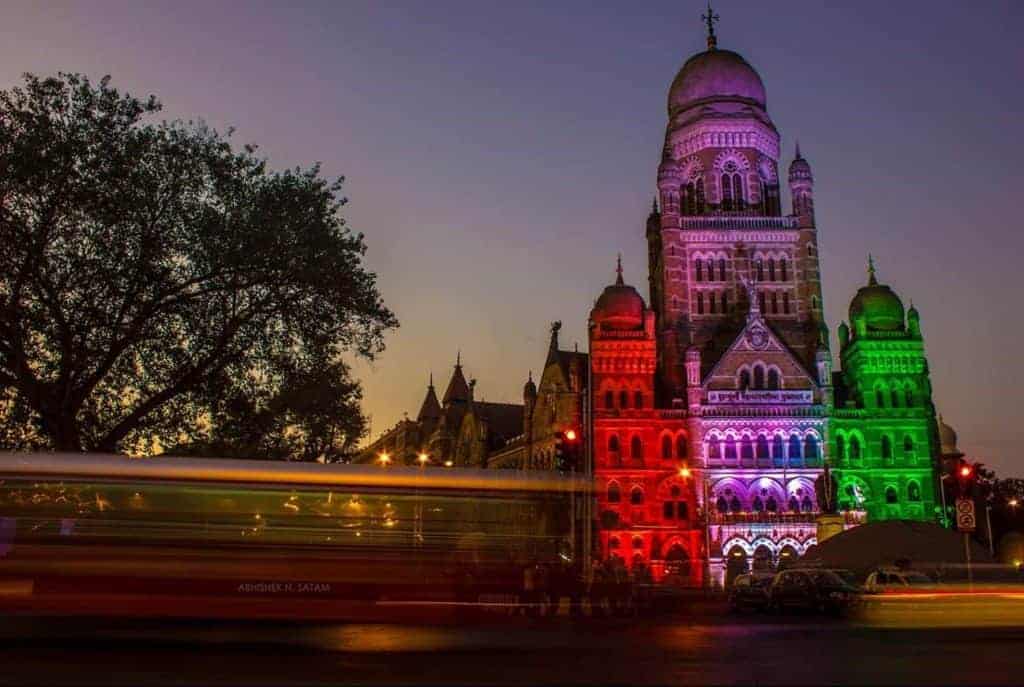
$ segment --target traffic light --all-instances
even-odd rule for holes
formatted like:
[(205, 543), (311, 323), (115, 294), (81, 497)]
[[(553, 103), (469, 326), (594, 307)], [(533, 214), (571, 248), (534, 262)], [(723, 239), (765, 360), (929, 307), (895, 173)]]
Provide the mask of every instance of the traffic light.
[(578, 468), (582, 454), (582, 440), (579, 432), (571, 428), (566, 430), (555, 433), (555, 468), (561, 472), (573, 472)]
[(959, 489), (960, 495), (964, 497), (972, 495), (974, 484), (976, 480), (976, 467), (965, 460), (960, 459), (957, 464), (955, 470), (955, 474)]

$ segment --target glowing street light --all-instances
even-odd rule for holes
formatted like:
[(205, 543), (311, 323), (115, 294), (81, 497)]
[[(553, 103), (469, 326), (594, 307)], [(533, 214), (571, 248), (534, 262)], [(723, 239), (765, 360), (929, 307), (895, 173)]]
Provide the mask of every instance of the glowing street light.
[(453, 465), (453, 461), (451, 460), (447, 460), (444, 462), (444, 466), (447, 467), (452, 467)]
[(391, 458), (389, 454), (385, 452), (379, 454), (378, 460), (381, 466), (385, 467), (391, 462)]
[(1018, 499), (1014, 498), (1013, 498), (1008, 501), (1008, 505), (1014, 508), (1017, 507), (1018, 503)]
[(564, 438), (568, 441), (575, 441), (578, 435), (574, 429), (567, 429), (564, 434)]
[(685, 465), (679, 469), (679, 476), (685, 479), (689, 478), (691, 476), (691, 472), (689, 468)]
[(417, 459), (421, 466), (425, 467), (429, 461), (429, 457), (428, 454), (420, 452)]

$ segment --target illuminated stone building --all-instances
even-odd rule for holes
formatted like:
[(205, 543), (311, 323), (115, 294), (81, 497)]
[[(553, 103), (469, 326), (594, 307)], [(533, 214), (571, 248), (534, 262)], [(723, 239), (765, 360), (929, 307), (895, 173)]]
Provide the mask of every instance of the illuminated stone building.
[(667, 129), (657, 176), (658, 199), (646, 223), (650, 309), (621, 278), (601, 295), (591, 316), (595, 457), (601, 554), (649, 564), (655, 572), (705, 566), (716, 583), (749, 566), (767, 568), (801, 555), (816, 542), (817, 507), (813, 485), (827, 458), (838, 471), (848, 525), (884, 518), (935, 519), (937, 432), (918, 315), (912, 308), (905, 319), (901, 300), (871, 274), (849, 308), (854, 331), (840, 327), (842, 371), (834, 372), (823, 305), (811, 166), (797, 147), (787, 173), (791, 212), (784, 214), (780, 178), (781, 138), (768, 113), (766, 93), (761, 77), (738, 53), (720, 49), (709, 23), (708, 49), (687, 59), (669, 88)]

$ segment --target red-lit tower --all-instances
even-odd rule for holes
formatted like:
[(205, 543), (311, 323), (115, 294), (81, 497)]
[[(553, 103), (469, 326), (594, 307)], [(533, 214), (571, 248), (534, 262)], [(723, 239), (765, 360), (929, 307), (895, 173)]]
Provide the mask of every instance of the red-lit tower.
[(638, 291), (624, 282), (620, 262), (615, 283), (605, 288), (591, 312), (590, 342), (594, 415), (593, 430), (600, 547), (603, 558), (618, 557), (636, 573), (647, 567), (655, 580), (676, 576), (684, 584), (699, 585), (702, 580), (703, 567), (702, 530), (698, 527), (695, 479), (689, 467), (691, 449), (684, 410), (657, 410), (655, 403), (655, 383), (657, 367), (657, 347), (654, 310), (648, 309)]

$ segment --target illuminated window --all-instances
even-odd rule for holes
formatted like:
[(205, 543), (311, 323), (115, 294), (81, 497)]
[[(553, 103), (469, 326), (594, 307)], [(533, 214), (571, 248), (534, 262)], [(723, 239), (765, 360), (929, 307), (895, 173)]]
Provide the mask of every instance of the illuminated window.
[(644, 494), (642, 489), (638, 486), (634, 486), (631, 490), (630, 497), (630, 501), (632, 505), (640, 505), (644, 503)]
[(634, 436), (631, 441), (631, 456), (634, 460), (641, 461), (643, 460), (643, 446), (640, 437)]
[(621, 493), (619, 485), (614, 482), (610, 482), (607, 488), (607, 501), (610, 503), (619, 503), (621, 500)]
[(715, 460), (719, 459), (720, 455), (719, 441), (716, 437), (712, 437), (708, 442), (708, 449), (707, 451), (709, 460)]

